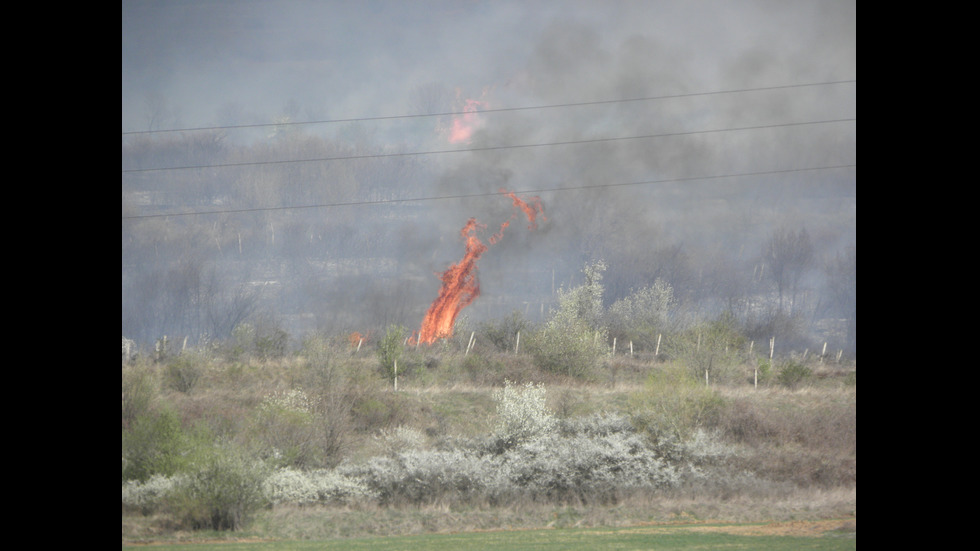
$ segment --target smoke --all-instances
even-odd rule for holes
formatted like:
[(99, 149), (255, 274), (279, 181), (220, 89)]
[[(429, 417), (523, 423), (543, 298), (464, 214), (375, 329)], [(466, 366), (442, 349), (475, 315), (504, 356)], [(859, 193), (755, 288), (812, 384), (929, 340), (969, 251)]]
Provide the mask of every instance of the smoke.
[[(221, 130), (221, 151), (193, 158), (195, 165), (356, 156), (357, 160), (216, 169), (191, 174), (170, 172), (123, 174), (123, 207), (140, 214), (178, 210), (227, 210), (367, 202), (361, 205), (123, 225), (124, 304), (135, 301), (154, 266), (177, 265), (190, 249), (202, 265), (252, 281), (263, 304), (292, 316), (312, 315), (311, 325), (363, 331), (392, 322), (415, 327), (441, 287), (436, 275), (460, 260), (459, 230), (472, 218), (492, 226), (511, 217), (513, 205), (495, 194), (500, 188), (538, 197), (548, 215), (534, 231), (511, 231), (480, 259), (480, 298), (465, 311), (474, 318), (506, 315), (513, 309), (542, 313), (556, 287), (579, 284), (585, 262), (606, 259), (607, 302), (665, 276), (683, 298), (720, 297), (724, 273), (750, 272), (766, 239), (776, 228), (806, 228), (825, 258), (856, 242), (856, 177), (854, 169), (798, 171), (856, 164), (855, 122), (819, 122), (856, 118), (855, 83), (783, 88), (787, 85), (844, 81), (856, 79), (856, 18), (854, 2), (515, 2), (325, 2), (281, 0), (252, 3), (213, 1), (170, 3), (127, 1), (122, 4), (122, 128), (127, 131), (345, 119), (343, 123)], [(158, 137), (124, 137), (124, 168), (187, 165), (191, 154), (174, 146), (163, 155)], [(450, 112), (458, 115), (357, 120), (368, 117)], [(461, 152), (397, 157), (380, 155), (454, 149)], [(411, 198), (440, 198), (426, 202), (370, 203)], [(155, 151), (137, 160), (138, 145)], [(585, 104), (533, 110), (509, 108)], [(166, 137), (179, 144), (194, 133)], [(140, 315), (136, 304), (123, 320)]]

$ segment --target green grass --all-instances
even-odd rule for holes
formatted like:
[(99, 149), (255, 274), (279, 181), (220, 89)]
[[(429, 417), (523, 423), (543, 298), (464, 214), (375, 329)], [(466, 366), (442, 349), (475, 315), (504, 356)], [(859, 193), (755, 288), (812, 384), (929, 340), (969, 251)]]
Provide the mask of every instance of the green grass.
[[(758, 527), (757, 532), (765, 532), (765, 525), (696, 525), (642, 526), (615, 528), (574, 528), (478, 532), (342, 539), (322, 541), (244, 542), (218, 542), (163, 545), (153, 545), (154, 551), (297, 551), (312, 550), (323, 551), (396, 550), (400, 551), (531, 550), (585, 550), (644, 549), (671, 550), (752, 550), (756, 551), (831, 550), (856, 550), (856, 525), (841, 521), (840, 526), (814, 535), (742, 535), (730, 533), (738, 529)], [(142, 548), (134, 546), (123, 546), (124, 550)]]

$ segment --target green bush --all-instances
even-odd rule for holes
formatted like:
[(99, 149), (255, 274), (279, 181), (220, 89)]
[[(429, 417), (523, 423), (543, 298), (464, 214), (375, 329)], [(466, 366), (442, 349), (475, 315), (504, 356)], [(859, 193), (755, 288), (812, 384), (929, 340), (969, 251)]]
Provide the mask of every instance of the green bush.
[(263, 486), (271, 471), (264, 463), (249, 457), (237, 449), (223, 445), (217, 445), (190, 467), (184, 476), (179, 477), (175, 486), (165, 498), (166, 506), (177, 522), (183, 527), (191, 529), (236, 530), (247, 526), (255, 512), (268, 503)]
[(147, 413), (138, 417), (131, 427), (122, 431), (122, 481), (133, 480), (144, 481), (157, 474), (169, 476), (183, 469), (192, 459), (206, 437), (198, 432), (185, 430), (177, 413), (169, 410), (165, 410), (159, 413)]
[(281, 358), (286, 356), (289, 336), (277, 323), (266, 316), (257, 316), (250, 322), (244, 322), (236, 326), (232, 331), (229, 354), (234, 359), (245, 357), (253, 357), (262, 361)]
[(191, 391), (203, 375), (205, 370), (203, 366), (206, 359), (201, 358), (194, 354), (182, 354), (167, 363), (163, 373), (164, 384), (168, 387), (179, 392), (187, 393)]
[(787, 388), (797, 388), (806, 382), (812, 374), (812, 370), (808, 367), (800, 363), (790, 361), (778, 367), (777, 374), (777, 379), (779, 384)]
[(692, 376), (704, 382), (707, 374), (707, 383), (729, 383), (737, 379), (738, 373), (737, 367), (742, 360), (746, 341), (744, 336), (738, 331), (735, 321), (729, 316), (723, 316), (719, 319), (697, 325), (664, 341), (664, 349), (668, 355), (686, 366)]
[(588, 379), (594, 376), (596, 367), (600, 359), (608, 352), (605, 344), (606, 332), (599, 330), (594, 330), (580, 320), (556, 317), (552, 322), (530, 335), (527, 341), (527, 350), (532, 356), (537, 367), (548, 372), (580, 378)]
[(532, 328), (531, 324), (519, 311), (515, 311), (509, 316), (501, 320), (492, 320), (481, 323), (476, 333), (483, 339), (492, 344), (497, 351), (504, 352), (514, 352), (517, 344), (517, 336), (519, 332), (526, 338)]
[(697, 429), (712, 426), (716, 421), (724, 405), (724, 400), (716, 391), (691, 375), (683, 366), (670, 365), (661, 369), (656, 370), (649, 376), (644, 390), (631, 397), (630, 405), (634, 422), (656, 440), (666, 434), (682, 441), (688, 439)]
[[(394, 380), (396, 375), (395, 368), (396, 364), (403, 354), (406, 335), (406, 330), (404, 327), (395, 325), (387, 328), (385, 335), (377, 345), (377, 353), (383, 375), (390, 380)], [(405, 366), (403, 365), (398, 368), (404, 375)]]
[(318, 429), (309, 399), (303, 390), (293, 390), (273, 393), (265, 397), (253, 415), (250, 434), (252, 446), (256, 447), (260, 457), (278, 466), (319, 466), (323, 455), (318, 446)]
[(636, 291), (612, 304), (606, 314), (611, 334), (617, 337), (621, 343), (634, 343), (640, 350), (655, 351), (659, 335), (668, 331), (672, 312), (676, 306), (673, 289), (670, 284), (658, 277), (653, 285)]
[(601, 325), (603, 288), (600, 282), (606, 265), (600, 261), (585, 268), (586, 284), (567, 291), (559, 291), (559, 306), (557, 312), (540, 328), (532, 334), (527, 347), (539, 368), (550, 372), (582, 378), (591, 378), (594, 374), (594, 369), (600, 359), (608, 353), (608, 331)]
[(135, 364), (123, 366), (122, 371), (122, 429), (130, 427), (138, 418), (147, 414), (150, 410), (155, 397), (158, 391), (158, 380), (151, 366), (142, 361)]

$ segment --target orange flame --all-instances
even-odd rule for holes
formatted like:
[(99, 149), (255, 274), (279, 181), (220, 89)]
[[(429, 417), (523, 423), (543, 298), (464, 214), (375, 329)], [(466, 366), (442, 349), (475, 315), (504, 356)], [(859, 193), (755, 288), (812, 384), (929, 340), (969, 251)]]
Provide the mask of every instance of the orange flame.
[(454, 116), (449, 138), (449, 143), (468, 143), (479, 122), (477, 111), (484, 103), (477, 100), (467, 99), (463, 110), (464, 112), (462, 116)]
[(348, 337), (348, 341), (351, 347), (355, 348), (359, 346), (364, 341), (368, 341), (368, 336), (356, 331), (351, 333)]
[[(517, 197), (513, 191), (506, 194), (513, 200), (513, 205), (523, 210), (530, 223), (528, 229), (532, 230), (537, 228), (536, 218), (539, 213), (543, 220), (547, 221), (547, 219), (543, 213), (543, 208), (538, 197), (531, 198), (532, 204), (531, 205)], [(506, 193), (506, 191), (501, 188), (500, 193)], [(502, 234), (503, 227), (500, 233)]]
[[(455, 321), (460, 311), (474, 301), (480, 294), (480, 287), (477, 275), (477, 261), (488, 248), (476, 235), (476, 230), (486, 227), (477, 223), (476, 218), (470, 218), (459, 234), (466, 244), (464, 258), (441, 274), (442, 286), (438, 296), (429, 308), (417, 337), (417, 342), (422, 343), (430, 344), (441, 338), (452, 337)], [(539, 198), (533, 197), (531, 206), (511, 192), (507, 194), (513, 201), (514, 206), (524, 211), (530, 223), (529, 229), (536, 229), (536, 216), (540, 214), (545, 219)], [(502, 223), (499, 232), (489, 238), (492, 245), (502, 238), (505, 229), (509, 226), (510, 220)]]
[(475, 233), (478, 226), (475, 218), (470, 218), (461, 231), (461, 236), (466, 244), (464, 257), (460, 262), (452, 266), (441, 274), (442, 286), (438, 296), (430, 307), (423, 321), (418, 337), (419, 342), (429, 344), (440, 338), (446, 338), (452, 335), (454, 322), (459, 312), (475, 300), (480, 294), (479, 282), (476, 276), (476, 262), (488, 247), (481, 242)]

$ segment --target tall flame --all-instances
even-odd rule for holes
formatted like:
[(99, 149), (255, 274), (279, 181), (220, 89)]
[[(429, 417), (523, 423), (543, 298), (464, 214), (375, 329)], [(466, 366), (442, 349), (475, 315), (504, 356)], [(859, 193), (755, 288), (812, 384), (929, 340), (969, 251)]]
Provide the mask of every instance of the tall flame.
[[(488, 248), (476, 235), (476, 230), (486, 228), (477, 222), (475, 218), (470, 218), (461, 230), (460, 235), (465, 244), (465, 252), (461, 261), (451, 266), (440, 275), (442, 286), (438, 295), (431, 305), (423, 321), (417, 339), (419, 343), (431, 344), (438, 339), (451, 337), (456, 319), (460, 311), (474, 301), (480, 294), (480, 286), (477, 274), (477, 261)], [(529, 229), (537, 228), (536, 217), (540, 214), (545, 221), (539, 197), (531, 198), (531, 205), (517, 197), (515, 193), (502, 191), (513, 200), (513, 205), (523, 211), (530, 221)], [(490, 237), (491, 244), (497, 243), (503, 236), (504, 230), (511, 224), (509, 220), (502, 223), (499, 232)]]

